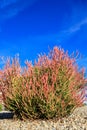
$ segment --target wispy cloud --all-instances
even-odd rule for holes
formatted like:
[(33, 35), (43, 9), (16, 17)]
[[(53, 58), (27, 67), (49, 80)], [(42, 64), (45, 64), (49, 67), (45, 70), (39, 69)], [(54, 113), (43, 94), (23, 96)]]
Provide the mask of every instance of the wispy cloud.
[(87, 18), (86, 18), (81, 21), (72, 26), (68, 29), (63, 32), (67, 33), (73, 33), (79, 31), (83, 25), (87, 24)]
[(14, 3), (18, 2), (18, 0), (1, 0), (0, 3), (0, 7), (1, 9), (6, 7)]
[[(87, 17), (82, 20), (78, 22), (75, 23), (77, 24), (74, 24), (68, 27), (64, 30), (62, 30), (58, 33), (55, 35), (56, 36), (58, 40), (56, 40), (60, 43), (64, 41), (68, 38), (72, 37), (73, 34), (78, 33), (78, 30), (79, 32), (82, 27), (82, 26), (86, 25), (85, 26), (87, 25)], [(52, 36), (54, 37), (54, 35)]]
[(56, 44), (62, 44), (62, 41), (64, 44), (64, 40), (65, 42), (68, 38), (72, 37), (73, 34), (80, 30), (82, 26), (87, 24), (87, 18), (83, 19), (83, 20), (79, 22), (74, 25), (72, 25), (72, 26), (67, 28), (64, 30), (59, 31), (58, 33), (42, 35), (34, 35), (36, 36), (29, 35), (28, 38), (27, 36), (25, 41), (25, 38), (21, 40), (23, 41), (24, 39), (24, 43), (26, 41), (26, 43), (32, 43), (30, 44), (37, 43), (42, 43), (40, 44), (48, 43), (49, 45), (50, 42)]
[(2, 21), (8, 18), (12, 17), (16, 15), (25, 8), (32, 5), (37, 1), (39, 0), (1, 0), (0, 3), (0, 21)]

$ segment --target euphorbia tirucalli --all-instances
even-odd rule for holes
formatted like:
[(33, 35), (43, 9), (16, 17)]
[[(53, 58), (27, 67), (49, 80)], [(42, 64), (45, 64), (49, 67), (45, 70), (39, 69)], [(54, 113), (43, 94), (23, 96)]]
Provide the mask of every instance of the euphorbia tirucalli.
[(86, 83), (86, 79), (84, 77), (84, 69), (78, 70), (78, 66), (76, 65), (75, 58), (69, 56), (67, 52), (63, 52), (65, 51), (61, 48), (55, 47), (50, 51), (48, 55), (44, 55), (40, 56), (39, 57), (37, 62), (35, 62), (34, 66), (29, 62), (27, 60), (26, 65), (27, 66), (22, 69), (19, 64), (18, 59), (12, 61), (12, 63), (8, 62), (3, 70), (1, 70), (0, 77), (0, 86), (2, 87), (2, 91), (4, 87), (5, 88), (3, 92), (4, 98), (4, 102), (7, 109), (14, 111), (17, 116), (21, 119), (32, 118), (36, 119), (37, 118), (48, 118), (46, 119), (57, 117), (59, 118), (71, 113), (73, 109), (83, 104), (83, 100), (84, 91), (81, 91), (84, 87)]
[(5, 100), (7, 91), (8, 91), (8, 89), (12, 88), (12, 79), (15, 77), (20, 77), (21, 75), (20, 76), (21, 72), (21, 68), (19, 63), (19, 59), (16, 55), (15, 58), (7, 58), (6, 63), (3, 69), (1, 70), (0, 71), (0, 86), (3, 96), (3, 100)]

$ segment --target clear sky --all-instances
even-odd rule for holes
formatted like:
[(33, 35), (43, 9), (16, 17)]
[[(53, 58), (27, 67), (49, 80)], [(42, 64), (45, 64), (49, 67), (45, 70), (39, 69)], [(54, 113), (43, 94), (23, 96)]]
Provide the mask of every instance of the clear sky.
[[(84, 66), (87, 67), (87, 0), (0, 0), (0, 56), (13, 56), (18, 53), (20, 57), (22, 65), (25, 59), (26, 59), (34, 61), (35, 58), (36, 60), (37, 55), (44, 52), (48, 53), (48, 46), (51, 48), (56, 45), (61, 47), (69, 51), (69, 53), (73, 52), (73, 51), (77, 50), (83, 55), (83, 59), (79, 60), (79, 64)], [(2, 61), (0, 64), (3, 64)]]

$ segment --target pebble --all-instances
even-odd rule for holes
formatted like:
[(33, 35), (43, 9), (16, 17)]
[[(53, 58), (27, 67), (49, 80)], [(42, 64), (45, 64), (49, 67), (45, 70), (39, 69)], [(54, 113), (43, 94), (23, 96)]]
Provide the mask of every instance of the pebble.
[(1, 119), (0, 122), (0, 130), (87, 130), (87, 106), (82, 106), (84, 107), (76, 108), (74, 111), (70, 116), (60, 119), (56, 121), (48, 120), (37, 120), (31, 121), (29, 120), (23, 121), (12, 119)]

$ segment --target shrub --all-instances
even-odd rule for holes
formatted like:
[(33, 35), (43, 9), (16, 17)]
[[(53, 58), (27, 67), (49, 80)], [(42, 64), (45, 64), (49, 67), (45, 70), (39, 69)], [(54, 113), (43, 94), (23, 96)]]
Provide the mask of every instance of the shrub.
[[(48, 119), (56, 117), (60, 118), (65, 116), (69, 114), (77, 107), (82, 105), (83, 103), (83, 96), (84, 92), (82, 91), (81, 93), (81, 89), (83, 89), (86, 83), (86, 79), (84, 77), (84, 69), (78, 70), (78, 66), (76, 65), (75, 58), (69, 56), (67, 52), (63, 52), (65, 51), (61, 48), (55, 47), (54, 48), (48, 55), (48, 56), (45, 55), (39, 56), (38, 60), (35, 64), (34, 67), (30, 62), (26, 61), (26, 67), (22, 70), (20, 66), (17, 59), (13, 60), (12, 63), (8, 62), (3, 70), (1, 70), (1, 76), (0, 85), (4, 88), (5, 88), (3, 92), (5, 105), (9, 110), (14, 111), (18, 118), (22, 119), (31, 118), (35, 119), (40, 118), (44, 118)], [(2, 79), (3, 76), (3, 81)]]
[(0, 71), (0, 89), (2, 93), (3, 97), (3, 100), (7, 99), (6, 98), (6, 94), (8, 91), (12, 86), (12, 81), (14, 77), (20, 77), (21, 72), (21, 68), (19, 63), (19, 59), (16, 55), (15, 58), (7, 58), (7, 60), (6, 60), (4, 68), (1, 70)]
[(0, 103), (0, 111), (2, 111), (2, 105)]

